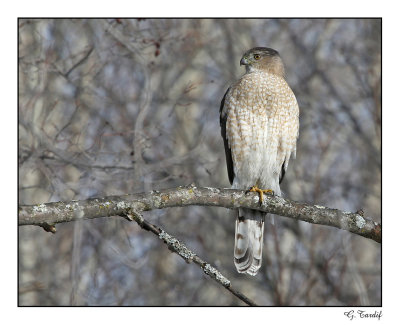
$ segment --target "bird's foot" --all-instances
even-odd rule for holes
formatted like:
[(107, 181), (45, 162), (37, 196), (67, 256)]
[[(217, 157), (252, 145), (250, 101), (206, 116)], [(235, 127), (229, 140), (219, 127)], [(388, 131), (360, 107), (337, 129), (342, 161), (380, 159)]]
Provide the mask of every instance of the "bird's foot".
[(263, 201), (263, 197), (264, 193), (274, 195), (274, 191), (270, 189), (260, 189), (256, 186), (252, 186), (248, 191), (249, 192), (255, 192), (259, 193), (259, 201), (260, 205), (261, 205)]

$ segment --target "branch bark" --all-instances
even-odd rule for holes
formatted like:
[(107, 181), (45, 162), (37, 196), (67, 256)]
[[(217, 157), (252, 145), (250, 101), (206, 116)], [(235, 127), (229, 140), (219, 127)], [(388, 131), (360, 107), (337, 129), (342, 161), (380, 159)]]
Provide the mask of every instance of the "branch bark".
[(317, 205), (312, 205), (298, 202), (271, 195), (265, 195), (262, 204), (259, 203), (259, 196), (255, 193), (247, 193), (243, 190), (223, 189), (204, 187), (197, 187), (193, 185), (151, 192), (117, 196), (112, 196), (101, 198), (94, 198), (80, 201), (45, 203), (31, 206), (21, 205), (18, 212), (19, 225), (34, 225), (43, 227), (47, 231), (55, 232), (55, 224), (73, 221), (80, 219), (90, 219), (102, 217), (120, 216), (126, 218), (131, 211), (141, 212), (172, 207), (178, 207), (194, 205), (209, 206), (216, 206), (234, 209), (241, 207), (254, 209), (315, 224), (330, 226), (350, 232), (381, 243), (381, 224), (364, 217), (362, 212), (347, 212)]
[(183, 243), (160, 228), (150, 223), (143, 218), (144, 217), (135, 211), (131, 210), (131, 212), (127, 214), (127, 219), (137, 222), (142, 229), (149, 231), (159, 237), (168, 247), (172, 251), (177, 254), (187, 262), (193, 262), (201, 268), (203, 272), (245, 303), (250, 306), (258, 306), (255, 302), (233, 287), (230, 280), (221, 274), (221, 272), (202, 259), (196, 254), (186, 247)]

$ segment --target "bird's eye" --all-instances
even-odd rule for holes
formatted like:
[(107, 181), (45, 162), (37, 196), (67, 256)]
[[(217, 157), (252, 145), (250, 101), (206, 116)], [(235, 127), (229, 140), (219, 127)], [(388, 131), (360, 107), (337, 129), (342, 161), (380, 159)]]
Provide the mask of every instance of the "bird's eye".
[(254, 58), (255, 60), (259, 60), (260, 59), (260, 55), (258, 54), (254, 54)]

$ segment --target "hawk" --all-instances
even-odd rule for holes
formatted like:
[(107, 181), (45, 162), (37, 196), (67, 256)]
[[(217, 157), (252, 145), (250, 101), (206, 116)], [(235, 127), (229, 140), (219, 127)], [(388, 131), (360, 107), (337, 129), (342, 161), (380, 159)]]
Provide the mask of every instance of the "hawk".
[[(246, 72), (241, 78), (228, 88), (221, 102), (220, 111), (220, 118), (221, 132), (224, 142), (229, 181), (234, 189), (248, 189), (259, 193), (261, 203), (263, 198), (263, 193), (271, 192), (277, 195), (281, 195), (280, 187), (291, 156), (295, 157), (299, 126), (299, 110), (296, 97), (284, 78), (284, 65), (278, 52), (274, 49), (263, 47), (255, 47), (246, 52), (241, 59), (240, 64), (246, 66)], [(265, 212), (243, 208), (239, 208), (235, 229), (234, 263), (238, 272), (255, 276), (261, 266)]]

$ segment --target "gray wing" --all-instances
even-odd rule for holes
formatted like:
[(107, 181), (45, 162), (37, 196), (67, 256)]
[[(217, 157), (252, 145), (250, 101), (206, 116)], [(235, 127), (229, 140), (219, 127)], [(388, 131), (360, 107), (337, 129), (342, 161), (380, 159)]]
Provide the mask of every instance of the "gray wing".
[(224, 95), (220, 105), (220, 117), (221, 135), (223, 139), (224, 143), (226, 160), (228, 175), (230, 183), (232, 184), (235, 176), (234, 174), (232, 157), (228, 142), (226, 135), (226, 129), (227, 113), (224, 109), (225, 100), (226, 96), (230, 89), (231, 88), (228, 88)]
[(281, 170), (279, 177), (279, 184), (281, 184), (284, 178), (286, 172), (285, 167), (285, 160), (282, 165)]

